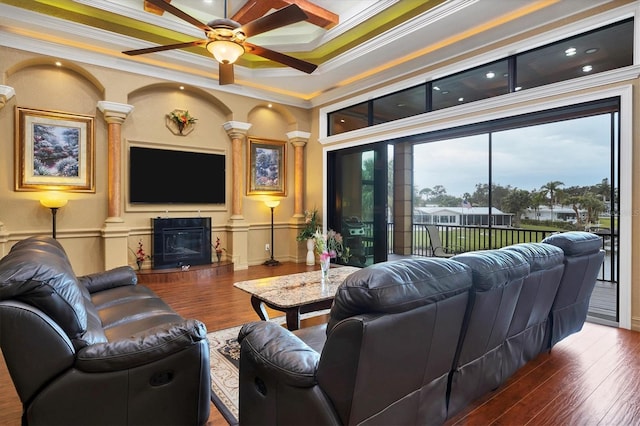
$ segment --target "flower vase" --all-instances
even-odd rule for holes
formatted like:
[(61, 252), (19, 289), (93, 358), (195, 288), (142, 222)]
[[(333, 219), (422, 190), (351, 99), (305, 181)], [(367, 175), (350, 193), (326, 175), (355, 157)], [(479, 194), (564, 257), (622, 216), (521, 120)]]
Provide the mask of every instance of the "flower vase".
[(183, 131), (185, 127), (185, 123), (179, 121), (178, 123), (177, 121), (177, 125), (179, 132), (179, 134), (183, 135)]
[(330, 267), (330, 258), (328, 255), (326, 256), (321, 255), (320, 262), (322, 276), (322, 280), (328, 279)]
[(306, 240), (307, 255), (306, 253), (306, 265), (312, 266), (315, 265), (315, 256), (314, 251), (315, 245), (315, 241), (312, 237)]
[(216, 255), (218, 263), (222, 262), (221, 261), (221, 252), (216, 252)]
[(143, 261), (142, 260), (138, 260), (136, 261), (137, 265), (137, 269), (140, 271), (142, 268)]

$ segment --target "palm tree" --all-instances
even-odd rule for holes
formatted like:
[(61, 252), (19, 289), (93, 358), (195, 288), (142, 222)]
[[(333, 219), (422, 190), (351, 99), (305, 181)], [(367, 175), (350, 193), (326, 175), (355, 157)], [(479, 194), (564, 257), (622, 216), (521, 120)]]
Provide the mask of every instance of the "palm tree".
[(564, 186), (564, 183), (559, 181), (550, 181), (541, 187), (541, 190), (547, 192), (549, 195), (549, 204), (551, 216), (551, 221), (554, 221), (553, 207), (556, 202), (557, 193), (560, 188), (560, 186)]

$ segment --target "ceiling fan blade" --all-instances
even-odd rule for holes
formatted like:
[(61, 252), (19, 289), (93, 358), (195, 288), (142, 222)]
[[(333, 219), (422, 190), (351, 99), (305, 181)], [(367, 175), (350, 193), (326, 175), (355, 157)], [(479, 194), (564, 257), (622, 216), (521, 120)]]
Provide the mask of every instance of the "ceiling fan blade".
[(221, 85), (234, 84), (234, 69), (233, 64), (227, 64), (219, 63), (219, 84)]
[(195, 41), (166, 45), (140, 49), (124, 51), (122, 53), (132, 56), (150, 53), (162, 51), (182, 48), (202, 45), (207, 43), (209, 40), (195, 40)]
[(270, 14), (247, 23), (241, 26), (239, 30), (249, 37), (291, 24), (309, 19), (307, 15), (300, 7), (295, 4), (290, 4), (290, 5), (282, 8)]
[(163, 0), (146, 0), (150, 3), (158, 7), (191, 24), (204, 31), (211, 31), (211, 28), (193, 17), (172, 5), (168, 3)]
[(254, 54), (288, 66), (297, 69), (310, 75), (317, 67), (315, 64), (298, 59), (269, 49), (246, 42), (243, 44), (249, 53)]

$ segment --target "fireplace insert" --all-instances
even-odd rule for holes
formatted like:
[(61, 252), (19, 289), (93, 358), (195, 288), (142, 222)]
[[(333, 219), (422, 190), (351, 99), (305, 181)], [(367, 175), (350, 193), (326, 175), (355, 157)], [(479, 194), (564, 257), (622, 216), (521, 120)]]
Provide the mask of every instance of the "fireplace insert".
[(154, 269), (178, 268), (184, 266), (210, 264), (212, 252), (211, 243), (211, 218), (154, 218), (152, 222), (153, 228), (153, 242), (152, 265)]

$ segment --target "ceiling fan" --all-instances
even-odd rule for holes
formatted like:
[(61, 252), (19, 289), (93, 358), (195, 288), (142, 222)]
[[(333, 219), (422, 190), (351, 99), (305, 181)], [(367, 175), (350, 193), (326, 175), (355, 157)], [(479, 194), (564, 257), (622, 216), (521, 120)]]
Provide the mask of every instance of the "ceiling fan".
[(203, 30), (205, 34), (205, 39), (148, 48), (124, 51), (123, 53), (130, 56), (195, 46), (204, 46), (216, 59), (219, 63), (219, 81), (221, 85), (232, 84), (234, 80), (234, 73), (233, 64), (243, 53), (248, 52), (302, 71), (309, 74), (316, 69), (317, 65), (247, 42), (247, 38), (265, 32), (308, 19), (306, 14), (297, 4), (291, 4), (272, 13), (242, 25), (230, 19), (216, 19), (204, 24), (188, 14), (163, 0), (146, 0), (150, 3)]

